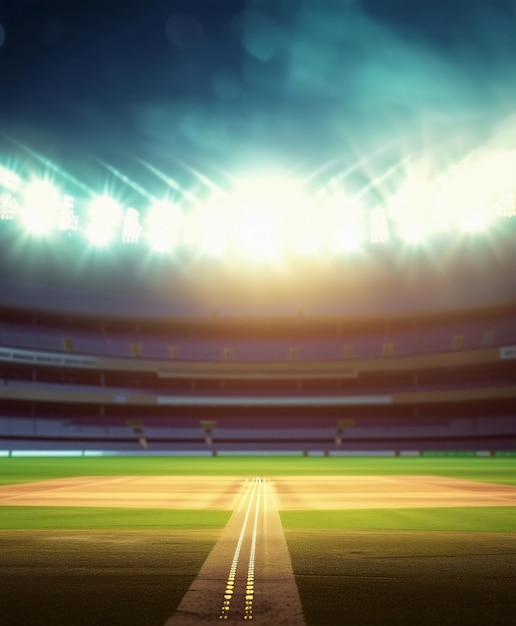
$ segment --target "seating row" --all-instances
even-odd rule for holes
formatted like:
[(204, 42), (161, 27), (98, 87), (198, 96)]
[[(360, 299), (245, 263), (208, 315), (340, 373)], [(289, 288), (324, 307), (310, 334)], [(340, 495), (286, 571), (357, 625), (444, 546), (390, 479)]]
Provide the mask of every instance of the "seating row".
[(142, 334), (122, 334), (75, 330), (66, 330), (12, 323), (0, 322), (0, 345), (4, 346), (102, 356), (185, 360), (190, 361), (284, 361), (289, 360), (310, 361), (377, 358), (476, 349), (485, 347), (510, 345), (516, 342), (516, 318), (507, 317), (488, 321), (475, 321), (387, 333), (347, 334), (331, 337), (325, 336), (294, 340), (284, 339), (272, 340), (223, 338), (219, 339), (194, 339), (171, 335), (153, 336)]

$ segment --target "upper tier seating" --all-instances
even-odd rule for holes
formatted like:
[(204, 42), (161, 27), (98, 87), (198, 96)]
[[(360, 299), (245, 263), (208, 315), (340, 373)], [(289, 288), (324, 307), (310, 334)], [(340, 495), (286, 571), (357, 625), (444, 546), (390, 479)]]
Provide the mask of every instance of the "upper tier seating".
[(343, 331), (341, 335), (299, 338), (255, 339), (251, 336), (244, 338), (187, 338), (178, 331), (160, 336), (144, 333), (122, 333), (110, 331), (103, 334), (99, 331), (60, 328), (0, 321), (0, 346), (114, 357), (141, 357), (155, 359), (172, 359), (186, 361), (211, 361), (215, 362), (229, 360), (249, 362), (272, 361), (323, 361), (383, 358), (476, 349), (487, 347), (508, 345), (516, 343), (516, 319), (508, 316), (486, 320), (476, 320), (457, 323), (437, 323), (388, 332), (378, 330), (354, 332)]

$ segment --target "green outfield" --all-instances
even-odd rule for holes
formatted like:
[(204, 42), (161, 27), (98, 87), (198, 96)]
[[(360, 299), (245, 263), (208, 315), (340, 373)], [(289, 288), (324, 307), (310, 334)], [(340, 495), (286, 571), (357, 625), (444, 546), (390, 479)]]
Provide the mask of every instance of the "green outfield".
[[(516, 516), (514, 507), (461, 507), (457, 508), (424, 508), (322, 511), (282, 511), (281, 516), (283, 527), (294, 529), (308, 528), (316, 529), (447, 530), (516, 532)], [(168, 510), (158, 509), (119, 509), (95, 507), (51, 507), (9, 506), (0, 508), (0, 529), (73, 529), (82, 530), (91, 529), (120, 530), (213, 529), (224, 527), (231, 516), (229, 511)]]
[(260, 476), (293, 475), (431, 475), (503, 484), (516, 484), (516, 457), (499, 458), (481, 457), (437, 458), (431, 457), (265, 457), (244, 456), (240, 457), (134, 457), (26, 458), (14, 457), (0, 458), (0, 485), (79, 476), (128, 476), (185, 475), (195, 476), (210, 475)]
[(82, 530), (91, 529), (120, 530), (156, 530), (179, 529), (189, 530), (222, 528), (226, 525), (231, 513), (227, 511), (207, 511), (176, 509), (150, 509), (87, 507), (71, 507), (8, 506), (0, 508), (0, 529), (73, 529)]
[[(219, 537), (220, 531), (211, 529), (107, 530), (81, 529), (83, 523), (76, 519), (75, 523), (64, 513), (71, 530), (56, 529), (38, 530), (0, 530), (1, 557), (0, 562), (0, 584), (2, 591), (0, 626), (139, 626), (162, 626), (174, 612)], [(93, 528), (106, 519), (102, 515), (93, 520), (83, 511)]]
[[(280, 511), (307, 626), (329, 626), (343, 623), (383, 625), (390, 614), (400, 624), (467, 623), (471, 625), (510, 623), (516, 609), (513, 591), (516, 578), (515, 506), (455, 507)], [(54, 506), (0, 506), (0, 540), (3, 546), (0, 583), (7, 609), (0, 616), (0, 626), (52, 624), (56, 626), (109, 626), (162, 626), (179, 604), (230, 517), (232, 511), (212, 510)], [(516, 485), (516, 458), (477, 457), (451, 458), (429, 457), (364, 458), (312, 457), (158, 457), (0, 458), (0, 485), (6, 486), (61, 478), (145, 476), (232, 476), (434, 476), (504, 485)]]
[(285, 532), (307, 626), (336, 626), (342, 624), (357, 626), (382, 626), (386, 624), (427, 626), (465, 624), (469, 626), (503, 626), (513, 623), (516, 610), (514, 587), (516, 576), (516, 547), (513, 533), (493, 532), (384, 530), (298, 529), (287, 528)]
[[(359, 475), (429, 475), (509, 485), (516, 485), (516, 458), (427, 458), (423, 457), (391, 458), (373, 457), (369, 458), (269, 457), (216, 457), (200, 458), (186, 457), (15, 458), (0, 458), (0, 485), (16, 484), (62, 478), (86, 476), (154, 476), (161, 475), (234, 476)], [(283, 511), (282, 520), (285, 528), (341, 528), (435, 530), (475, 530), (516, 531), (516, 522), (512, 507), (468, 507), (431, 509), (371, 509), (340, 511)], [(166, 510), (154, 509), (119, 509), (95, 507), (49, 507), (8, 506), (0, 508), (0, 528), (122, 529), (219, 528), (224, 526), (230, 515), (229, 511)]]
[(342, 529), (410, 530), (516, 532), (516, 507), (500, 507), (460, 507), (375, 509), (312, 511), (282, 511), (281, 518), (284, 528), (295, 529), (313, 529), (317, 530)]

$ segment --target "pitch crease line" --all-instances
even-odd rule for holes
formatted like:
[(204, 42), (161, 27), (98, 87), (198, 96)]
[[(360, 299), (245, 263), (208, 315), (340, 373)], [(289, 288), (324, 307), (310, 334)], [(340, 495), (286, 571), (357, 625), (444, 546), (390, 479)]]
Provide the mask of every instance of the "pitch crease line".
[(255, 562), (256, 542), (260, 505), (262, 486), (265, 494), (264, 479), (258, 479), (258, 492), (256, 497), (256, 501), (254, 521), (251, 546), (249, 558), (247, 577), (245, 595), (245, 607), (244, 620), (253, 620), (253, 614), (254, 586)]
[(246, 513), (232, 560), (231, 566), (226, 585), (223, 602), (219, 616), (220, 621), (227, 619), (230, 608), (233, 595), (239, 558), (241, 549), (245, 534), (246, 529), (252, 506), (258, 483), (256, 479), (253, 479), (253, 485)]

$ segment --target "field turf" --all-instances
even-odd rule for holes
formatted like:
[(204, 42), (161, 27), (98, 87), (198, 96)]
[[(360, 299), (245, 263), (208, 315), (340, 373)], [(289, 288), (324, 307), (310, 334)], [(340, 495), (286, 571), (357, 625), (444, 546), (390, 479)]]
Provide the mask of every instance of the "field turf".
[(500, 507), (470, 507), (375, 509), (312, 511), (281, 511), (281, 519), (284, 527), (294, 529), (309, 528), (323, 531), (329, 529), (354, 529), (463, 531), (516, 532), (516, 507)]
[[(381, 624), (510, 624), (516, 615), (515, 585), (516, 581), (515, 507), (485, 507), (370, 509), (280, 512), (308, 626), (328, 626), (345, 623), (370, 625)], [(93, 623), (103, 626), (162, 626), (178, 605), (229, 518), (230, 511), (11, 506), (0, 506), (0, 541), (3, 545), (0, 578), (4, 608), (0, 613), (0, 626), (66, 626), (85, 626)], [(107, 457), (99, 458), (0, 458), (0, 485), (82, 476), (277, 476), (428, 475), (516, 486), (516, 458), (317, 458), (237, 457), (191, 458), (155, 457), (147, 458)]]
[(290, 529), (285, 532), (306, 621), (308, 626), (335, 626), (345, 624), (356, 626), (455, 626), (461, 624), (472, 626), (508, 626), (515, 623), (516, 611), (516, 547), (513, 533), (491, 533), (430, 531), (311, 529)]
[(516, 457), (502, 458), (477, 457), (463, 458), (402, 457), (394, 458), (370, 457), (366, 458), (344, 457), (191, 457), (137, 457), (31, 458), (0, 458), (0, 485), (79, 476), (129, 476), (184, 475), (196, 476), (203, 475), (247, 476), (332, 475), (431, 475), (504, 484), (516, 485)]
[[(516, 458), (339, 458), (245, 457), (185, 458), (181, 457), (19, 458), (0, 458), (0, 485), (15, 484), (78, 476), (235, 475), (241, 476), (336, 475), (429, 475), (511, 485), (516, 485)], [(516, 522), (512, 507), (468, 508), (459, 507), (432, 509), (368, 509), (341, 511), (285, 511), (281, 514), (284, 527), (297, 528), (389, 529), (428, 530), (516, 531)], [(134, 509), (11, 506), (0, 508), (0, 528), (123, 529), (220, 528), (229, 520), (230, 511), (190, 511), (186, 510)]]
[(0, 561), (0, 626), (162, 626), (174, 612), (219, 536), (218, 530), (174, 530), (146, 531), (75, 530), (22, 530), (0, 531), (2, 554)]
[(0, 508), (0, 529), (73, 529), (84, 530), (88, 529), (127, 530), (212, 529), (223, 528), (229, 519), (231, 512), (227, 511), (168, 509), (150, 509), (91, 507), (67, 507), (7, 506)]

